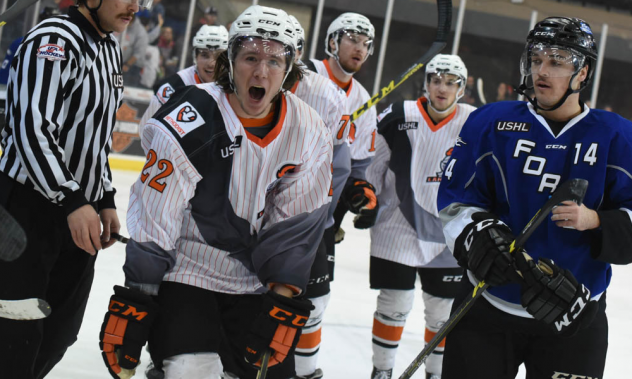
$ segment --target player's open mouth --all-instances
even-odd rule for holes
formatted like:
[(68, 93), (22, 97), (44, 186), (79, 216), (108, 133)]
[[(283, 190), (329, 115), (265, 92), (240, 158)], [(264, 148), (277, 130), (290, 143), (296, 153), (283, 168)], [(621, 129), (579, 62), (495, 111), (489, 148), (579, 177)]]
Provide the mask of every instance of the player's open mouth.
[(265, 88), (258, 86), (251, 86), (249, 89), (249, 94), (251, 98), (257, 101), (261, 100), (265, 95)]
[(550, 88), (550, 86), (543, 82), (537, 82), (536, 85), (539, 88)]

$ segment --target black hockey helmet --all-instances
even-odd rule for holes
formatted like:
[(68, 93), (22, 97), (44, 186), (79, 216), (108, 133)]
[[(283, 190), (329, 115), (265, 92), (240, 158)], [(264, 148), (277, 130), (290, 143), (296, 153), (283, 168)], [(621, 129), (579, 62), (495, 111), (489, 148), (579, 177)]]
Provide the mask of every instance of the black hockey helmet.
[[(524, 95), (524, 91), (533, 88), (527, 86), (528, 77), (531, 73), (531, 54), (535, 49), (544, 47), (564, 49), (571, 53), (571, 58), (575, 68), (570, 80), (568, 92), (555, 107), (546, 110), (554, 110), (563, 104), (568, 96), (581, 91), (589, 84), (595, 69), (598, 53), (592, 30), (587, 22), (577, 18), (555, 16), (546, 18), (536, 24), (527, 36), (526, 43), (520, 66), (523, 77), (523, 83), (516, 91)], [(588, 66), (588, 72), (586, 78), (577, 90), (573, 90), (570, 83), (584, 66)], [(534, 98), (529, 100), (535, 107), (542, 109), (536, 103)]]

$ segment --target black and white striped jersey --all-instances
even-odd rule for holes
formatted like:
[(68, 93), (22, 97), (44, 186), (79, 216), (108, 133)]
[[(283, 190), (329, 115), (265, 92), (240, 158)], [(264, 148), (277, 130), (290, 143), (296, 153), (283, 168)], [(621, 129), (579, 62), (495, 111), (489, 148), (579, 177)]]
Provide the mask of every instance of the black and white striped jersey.
[(0, 160), (0, 170), (20, 183), (31, 185), (54, 203), (64, 206), (67, 213), (89, 202), (100, 202), (100, 208), (113, 207), (114, 192), (108, 160), (116, 112), (122, 102), (123, 90), (120, 46), (111, 33), (102, 38), (77, 8), (72, 7), (68, 16), (50, 18), (39, 24), (27, 34), (17, 51), (10, 70), (6, 104), (6, 127), (2, 133), (2, 156)]

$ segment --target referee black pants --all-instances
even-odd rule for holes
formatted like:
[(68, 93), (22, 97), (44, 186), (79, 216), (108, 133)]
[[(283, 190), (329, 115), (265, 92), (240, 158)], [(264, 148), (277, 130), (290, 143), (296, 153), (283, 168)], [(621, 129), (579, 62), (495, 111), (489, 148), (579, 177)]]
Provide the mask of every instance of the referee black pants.
[(20, 257), (12, 262), (0, 262), (0, 299), (11, 300), (30, 298), (43, 298), (51, 305), (52, 314), (43, 320), (27, 321), (0, 319), (0, 376), (4, 378), (27, 379), (43, 378), (62, 358), (65, 352), (77, 339), (93, 279), (95, 258), (77, 247), (72, 240), (64, 210), (60, 207), (51, 203), (36, 191), (18, 183), (0, 172), (0, 202), (25, 230), (28, 240), (26, 249)]

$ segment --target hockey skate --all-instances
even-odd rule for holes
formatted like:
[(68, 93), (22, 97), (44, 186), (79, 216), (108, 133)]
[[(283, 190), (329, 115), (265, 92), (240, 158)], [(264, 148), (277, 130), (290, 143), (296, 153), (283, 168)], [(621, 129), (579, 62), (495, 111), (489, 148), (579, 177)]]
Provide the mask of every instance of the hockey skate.
[(304, 376), (295, 376), (294, 379), (318, 379), (323, 378), (323, 371), (319, 368), (317, 368), (312, 374)]
[(392, 377), (392, 369), (386, 370), (378, 370), (378, 369), (374, 367), (371, 375), (371, 379), (391, 379)]

